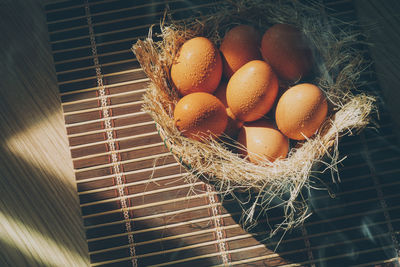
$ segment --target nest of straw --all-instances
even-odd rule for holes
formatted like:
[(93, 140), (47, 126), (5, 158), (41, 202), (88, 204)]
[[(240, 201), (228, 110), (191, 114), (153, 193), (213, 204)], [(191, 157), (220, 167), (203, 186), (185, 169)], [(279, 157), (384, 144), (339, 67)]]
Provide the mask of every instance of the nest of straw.
[[(319, 169), (337, 172), (337, 164), (339, 160), (338, 142), (340, 137), (357, 133), (369, 123), (371, 112), (375, 109), (373, 97), (360, 93), (356, 94), (359, 84), (359, 77), (366, 65), (359, 51), (353, 48), (360, 38), (358, 33), (345, 31), (335, 34), (331, 31), (325, 16), (321, 15), (321, 7), (314, 3), (305, 5), (292, 0), (273, 1), (269, 0), (256, 0), (252, 1), (228, 1), (220, 6), (212, 14), (182, 21), (174, 21), (167, 15), (165, 20), (161, 22), (161, 33), (154, 36), (151, 27), (147, 39), (137, 41), (132, 49), (145, 72), (152, 82), (144, 96), (143, 109), (151, 115), (157, 125), (160, 135), (171, 152), (188, 170), (191, 175), (186, 176), (190, 183), (199, 178), (214, 184), (217, 191), (223, 195), (238, 192), (252, 192), (251, 205), (243, 209), (243, 222), (254, 224), (261, 214), (268, 214), (269, 209), (280, 207), (283, 212), (283, 219), (271, 228), (271, 236), (280, 229), (289, 229), (301, 225), (310, 214), (307, 203), (307, 198), (303, 193), (314, 186), (314, 172)], [(326, 94), (330, 107), (328, 116), (317, 134), (299, 146), (291, 148), (287, 158), (255, 165), (228, 149), (226, 145), (218, 139), (206, 143), (195, 141), (182, 136), (174, 125), (173, 116), (174, 105), (179, 101), (179, 95), (173, 88), (170, 77), (170, 68), (181, 45), (187, 40), (197, 36), (207, 37), (218, 46), (225, 32), (237, 24), (249, 24), (255, 26), (262, 33), (274, 23), (289, 23), (301, 29), (311, 44), (315, 58), (312, 82), (320, 87)], [(256, 215), (256, 208), (263, 211)], [(291, 84), (280, 84), (287, 87)]]

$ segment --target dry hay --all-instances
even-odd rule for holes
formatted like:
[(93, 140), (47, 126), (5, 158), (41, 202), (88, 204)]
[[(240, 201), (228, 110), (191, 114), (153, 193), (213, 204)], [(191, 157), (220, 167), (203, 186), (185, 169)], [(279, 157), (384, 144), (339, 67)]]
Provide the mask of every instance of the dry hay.
[[(344, 31), (334, 34), (321, 13), (323, 9), (316, 3), (304, 5), (292, 0), (270, 1), (261, 0), (257, 1), (228, 1), (217, 9), (214, 14), (178, 22), (168, 18), (169, 23), (161, 22), (161, 34), (153, 36), (151, 27), (147, 39), (137, 41), (132, 49), (151, 83), (144, 97), (143, 109), (152, 116), (166, 145), (175, 157), (192, 173), (186, 178), (191, 182), (199, 177), (214, 184), (217, 191), (223, 194), (234, 194), (238, 191), (255, 193), (256, 197), (252, 199), (250, 207), (243, 210), (243, 222), (253, 225), (262, 214), (275, 207), (279, 206), (284, 212), (283, 220), (271, 228), (271, 236), (279, 229), (290, 229), (300, 225), (310, 214), (304, 192), (313, 187), (316, 179), (313, 179), (316, 165), (320, 171), (331, 171), (335, 180), (339, 160), (338, 141), (341, 136), (357, 133), (369, 123), (371, 112), (375, 109), (374, 98), (361, 93), (356, 95), (359, 77), (366, 65), (359, 51), (352, 47), (359, 42), (358, 33)], [(208, 37), (218, 45), (227, 30), (238, 24), (250, 24), (256, 27), (262, 32), (275, 23), (287, 23), (295, 25), (303, 31), (312, 45), (315, 60), (314, 75), (311, 82), (317, 85), (325, 92), (330, 104), (329, 115), (317, 134), (300, 146), (292, 147), (287, 158), (273, 162), (261, 162), (257, 165), (253, 164), (229, 150), (221, 140), (213, 140), (205, 143), (191, 140), (182, 136), (175, 126), (173, 120), (173, 109), (179, 98), (170, 81), (170, 67), (180, 46), (187, 40), (196, 36)], [(255, 213), (256, 208), (260, 208), (263, 212)], [(280, 84), (286, 87), (290, 84)]]

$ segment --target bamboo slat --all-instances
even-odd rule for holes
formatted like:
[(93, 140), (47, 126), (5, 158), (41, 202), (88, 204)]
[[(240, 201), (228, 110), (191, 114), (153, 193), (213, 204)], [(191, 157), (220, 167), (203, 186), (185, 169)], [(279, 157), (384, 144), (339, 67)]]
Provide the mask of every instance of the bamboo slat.
[[(391, 143), (395, 138), (390, 115), (385, 110), (381, 115), (379, 133), (367, 130), (359, 136), (341, 138), (340, 152), (347, 156), (339, 167), (342, 183), (336, 184), (326, 180), (331, 192), (314, 190), (310, 202), (310, 208), (316, 213), (298, 230), (265, 242), (268, 233), (266, 224), (277, 222), (280, 214), (272, 212), (268, 222), (263, 220), (253, 229), (244, 229), (239, 223), (241, 213), (235, 199), (228, 198), (223, 201), (210, 186), (200, 181), (189, 183), (185, 180), (186, 172), (164, 146), (150, 117), (141, 110), (142, 96), (149, 81), (141, 69), (129, 47), (139, 38), (145, 38), (150, 25), (159, 23), (167, 6), (180, 19), (197, 11), (209, 12), (216, 1), (127, 1), (113, 0), (91, 1), (80, 0), (48, 4), (45, 9), (66, 128), (89, 251), (91, 266), (190, 266), (263, 265), (274, 266), (337, 266), (378, 264), (397, 260), (400, 219), (398, 215), (400, 204), (399, 183), (396, 179), (400, 172), (396, 164), (400, 159), (399, 151)], [(330, 22), (334, 31), (358, 20), (351, 0), (325, 0), (323, 10), (337, 19)], [(362, 75), (366, 91), (378, 86), (373, 68)], [(362, 51), (368, 57), (369, 50), (364, 47)], [(274, 252), (275, 246), (279, 243), (278, 251)]]

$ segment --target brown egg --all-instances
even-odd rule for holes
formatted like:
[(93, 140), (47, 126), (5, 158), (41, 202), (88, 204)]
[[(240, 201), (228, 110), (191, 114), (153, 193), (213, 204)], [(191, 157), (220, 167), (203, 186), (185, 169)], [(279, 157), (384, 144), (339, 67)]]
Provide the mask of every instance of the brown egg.
[(259, 60), (255, 60), (247, 63), (234, 73), (228, 83), (226, 95), (228, 106), (237, 119), (243, 121), (253, 121), (259, 119), (265, 115), (272, 107), (278, 92), (278, 80), (272, 69), (266, 62)]
[(213, 93), (219, 84), (222, 74), (222, 60), (219, 51), (209, 39), (202, 37), (196, 37), (185, 42), (180, 49), (176, 58), (171, 68), (171, 78), (173, 83), (182, 96), (195, 92), (202, 92)]
[(225, 130), (227, 123), (227, 116), (225, 107), (217, 97), (208, 93), (200, 92), (196, 92), (185, 96), (179, 100), (174, 110), (174, 121), (177, 128), (185, 136), (195, 140), (202, 140), (221, 135)]
[(290, 81), (297, 81), (308, 74), (312, 65), (312, 53), (301, 31), (292, 25), (284, 24), (276, 24), (271, 27), (264, 33), (261, 43), (261, 50), (262, 56), (273, 68), (279, 78)]
[(226, 110), (228, 118), (228, 122), (225, 130), (225, 134), (231, 137), (232, 137), (236, 136), (239, 130), (242, 126), (244, 122), (237, 120), (233, 113), (231, 111), (227, 104), (226, 94), (227, 82), (223, 81), (222, 81), (216, 90), (214, 94), (224, 105), (226, 108)]
[(327, 115), (328, 108), (326, 99), (324, 93), (316, 86), (312, 84), (304, 83), (303, 84), (299, 84), (288, 89), (279, 100), (276, 109), (275, 117), (277, 125), (280, 131), (291, 139), (298, 140), (303, 140), (313, 135), (319, 128)]
[(289, 142), (287, 137), (283, 135), (280, 131), (274, 128), (271, 122), (262, 119), (254, 122), (250, 122), (245, 124), (244, 125), (239, 133), (238, 140), (239, 143), (246, 147), (247, 151), (243, 150), (239, 151), (245, 156), (247, 156), (250, 162), (256, 163), (267, 160), (272, 162), (279, 158), (285, 158), (288, 152), (289, 148)]
[(223, 72), (225, 77), (229, 78), (242, 66), (248, 62), (254, 60), (261, 59), (260, 48), (261, 36), (257, 30), (251, 26), (247, 25), (240, 25), (233, 28), (226, 33), (222, 42), (220, 46), (220, 50), (222, 54), (223, 66)]

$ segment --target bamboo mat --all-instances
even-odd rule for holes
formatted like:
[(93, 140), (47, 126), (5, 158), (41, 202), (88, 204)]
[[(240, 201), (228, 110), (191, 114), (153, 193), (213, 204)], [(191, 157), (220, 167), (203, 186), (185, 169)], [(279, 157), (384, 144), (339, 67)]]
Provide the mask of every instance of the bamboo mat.
[[(342, 138), (340, 147), (341, 155), (348, 155), (340, 169), (342, 183), (329, 185), (335, 197), (331, 198), (326, 191), (313, 191), (310, 202), (314, 214), (303, 227), (284, 236), (277, 251), (273, 251), (280, 237), (266, 241), (265, 221), (250, 231), (245, 231), (238, 223), (240, 211), (234, 200), (228, 198), (222, 203), (212, 187), (199, 181), (188, 185), (182, 178), (185, 173), (164, 146), (150, 117), (141, 111), (141, 97), (149, 81), (141, 69), (130, 48), (137, 39), (146, 37), (150, 25), (159, 23), (167, 4), (176, 19), (209, 12), (216, 1), (190, 1), (178, 0), (164, 1), (74, 0), (45, 5), (45, 10), (71, 155), (89, 251), (91, 266), (215, 266), (223, 265), (290, 266), (371, 266), (385, 263), (393, 267), (398, 262), (400, 219), (400, 190), (399, 173), (400, 153), (394, 142), (393, 124), (389, 114), (382, 110), (379, 131), (367, 130), (359, 136)], [(356, 15), (351, 0), (327, 0), (323, 11), (341, 20), (332, 20), (332, 28), (337, 31), (346, 26), (345, 22), (356, 22)], [(375, 90), (378, 86), (372, 67), (362, 78), (367, 82), (363, 90)]]

